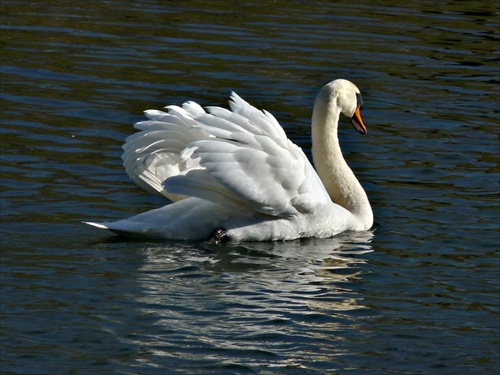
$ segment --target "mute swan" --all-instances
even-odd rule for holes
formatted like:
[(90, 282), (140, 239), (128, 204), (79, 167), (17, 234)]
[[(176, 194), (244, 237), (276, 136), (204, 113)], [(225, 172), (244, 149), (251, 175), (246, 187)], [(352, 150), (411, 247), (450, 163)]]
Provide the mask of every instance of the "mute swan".
[(308, 160), (302, 149), (290, 141), (276, 119), (268, 111), (260, 111), (243, 100), (235, 93), (231, 93), (230, 110), (209, 106), (206, 111), (195, 102), (186, 102), (181, 106), (167, 106), (168, 113), (155, 110), (144, 111), (149, 120), (136, 123), (135, 128), (141, 130), (126, 139), (122, 160), (130, 178), (146, 190), (162, 194), (175, 203), (122, 220), (102, 223), (85, 222), (95, 227), (112, 231), (121, 235), (144, 238), (197, 240), (210, 238), (216, 242), (245, 241), (289, 240), (305, 237), (330, 237), (347, 230), (361, 231), (370, 229), (373, 223), (373, 214), (366, 193), (345, 161), (340, 148), (337, 131), (340, 113), (347, 116), (356, 130), (365, 135), (366, 129), (361, 117), (362, 100), (359, 89), (348, 80), (338, 79), (325, 85), (320, 91), (315, 101), (312, 117), (312, 153), (316, 171)]

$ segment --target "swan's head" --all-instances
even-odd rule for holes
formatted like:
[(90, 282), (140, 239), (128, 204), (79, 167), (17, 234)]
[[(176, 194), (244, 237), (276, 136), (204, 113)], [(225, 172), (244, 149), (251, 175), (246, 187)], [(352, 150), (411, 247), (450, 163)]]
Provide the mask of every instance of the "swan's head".
[(366, 134), (367, 130), (363, 122), (360, 112), (363, 106), (361, 94), (358, 88), (350, 81), (343, 79), (338, 79), (329, 83), (323, 87), (318, 96), (323, 98), (329, 105), (333, 105), (340, 109), (340, 112), (349, 118), (354, 128), (362, 134)]

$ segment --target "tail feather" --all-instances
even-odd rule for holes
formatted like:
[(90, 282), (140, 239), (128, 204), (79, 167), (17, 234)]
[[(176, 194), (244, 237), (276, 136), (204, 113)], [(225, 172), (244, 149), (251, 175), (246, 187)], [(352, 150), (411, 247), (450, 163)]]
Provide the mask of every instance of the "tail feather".
[(160, 208), (148, 211), (126, 219), (110, 222), (83, 222), (86, 224), (101, 229), (108, 230), (123, 236), (137, 238), (162, 239), (185, 240), (201, 240), (209, 238), (214, 229), (224, 227), (234, 211), (234, 209), (224, 207), (208, 201), (197, 198), (188, 198)]
[(109, 229), (106, 225), (102, 223), (90, 222), (82, 221), (82, 223), (95, 227), (100, 229), (109, 230)]

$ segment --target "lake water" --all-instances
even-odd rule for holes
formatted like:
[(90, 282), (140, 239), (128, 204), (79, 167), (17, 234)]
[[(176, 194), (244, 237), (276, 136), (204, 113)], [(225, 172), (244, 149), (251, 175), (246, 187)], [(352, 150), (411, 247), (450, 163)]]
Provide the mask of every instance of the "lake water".
[[(499, 7), (495, 1), (339, 1), (131, 1), (115, 0), (94, 2), (6, 0), (2, 1), (1, 106), (1, 373), (10, 374), (498, 374), (499, 361), (499, 73)], [(196, 99), (202, 105), (226, 105), (231, 90), (275, 115), (293, 140), (310, 155), (310, 115), (318, 88), (335, 77), (352, 80), (362, 90), (368, 135), (361, 136), (344, 120), (340, 136), (344, 154), (368, 193), (376, 216), (372, 232), (342, 235), (332, 239), (214, 246), (206, 243), (128, 241), (80, 224), (82, 220), (116, 220), (166, 204), (162, 198), (149, 195), (130, 182), (121, 165), (121, 145), (144, 110)]]

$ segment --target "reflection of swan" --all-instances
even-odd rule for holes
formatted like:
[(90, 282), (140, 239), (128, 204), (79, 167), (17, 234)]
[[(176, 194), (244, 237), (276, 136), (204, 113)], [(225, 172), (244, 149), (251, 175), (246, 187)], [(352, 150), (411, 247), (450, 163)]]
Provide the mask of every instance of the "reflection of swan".
[(125, 235), (154, 238), (175, 239), (208, 239), (215, 230), (220, 240), (286, 240), (304, 237), (330, 237), (346, 230), (368, 230), (373, 224), (372, 211), (365, 192), (343, 158), (338, 140), (337, 129), (340, 113), (349, 117), (354, 127), (362, 134), (367, 132), (360, 115), (362, 103), (359, 89), (347, 80), (335, 80), (324, 86), (319, 93), (315, 102), (312, 118), (312, 151), (317, 174), (301, 149), (290, 141), (276, 119), (268, 112), (258, 110), (233, 93), (231, 97), (231, 111), (217, 107), (210, 107), (206, 113), (197, 103), (187, 102), (182, 107), (168, 106), (168, 113), (157, 111), (146, 111), (149, 120), (135, 124), (142, 131), (128, 138), (124, 148), (123, 160), (128, 174), (139, 185), (147, 190), (158, 192), (177, 202), (124, 220), (91, 225)]
[[(350, 281), (362, 272), (359, 266), (367, 262), (363, 255), (373, 251), (371, 243), (373, 236), (372, 231), (365, 231), (338, 235), (333, 238), (323, 239), (311, 238), (293, 241), (281, 242), (249, 242), (233, 245), (232, 254), (237, 251), (241, 253), (246, 252), (253, 255), (261, 253), (264, 260), (260, 265), (259, 279), (265, 275), (270, 278), (270, 274), (282, 272), (287, 275), (283, 280), (292, 281), (302, 285), (297, 290), (318, 290), (318, 285)], [(271, 272), (265, 270), (263, 265), (267, 262), (273, 267)], [(252, 262), (240, 256), (237, 261), (244, 262)]]
[[(178, 364), (182, 367), (182, 359), (188, 358), (189, 373), (259, 373), (261, 368), (268, 373), (318, 373), (350, 355), (346, 343), (346, 338), (356, 338), (366, 329), (370, 315), (364, 300), (366, 293), (363, 280), (370, 268), (366, 262), (373, 249), (370, 242), (374, 235), (369, 231), (344, 234), (326, 239), (311, 238), (285, 242), (249, 242), (216, 246), (203, 242), (127, 242), (128, 269), (126, 273), (133, 288), (127, 288), (126, 298), (131, 308), (128, 314), (114, 314), (111, 328), (128, 326), (133, 316), (135, 326), (133, 334), (124, 335), (120, 330), (119, 336), (128, 347), (137, 347), (140, 352), (137, 360), (152, 368), (163, 368)], [(112, 237), (112, 243), (120, 240)]]
[[(367, 255), (373, 251), (371, 244), (373, 234), (369, 231), (336, 236), (330, 239), (308, 239), (284, 242), (249, 242), (219, 246), (195, 243), (182, 244), (174, 243), (138, 242), (126, 245), (136, 248), (132, 254), (141, 254), (139, 281), (143, 286), (139, 306), (152, 308), (146, 313), (161, 316), (161, 324), (173, 324), (163, 317), (177, 318), (174, 329), (180, 329), (179, 324), (198, 324), (199, 314), (194, 318), (181, 319), (185, 309), (202, 310), (211, 327), (218, 324), (229, 324), (226, 319), (221, 320), (207, 312), (213, 308), (224, 312), (235, 324), (242, 315), (253, 316), (252, 322), (258, 322), (271, 317), (287, 319), (290, 314), (303, 317), (315, 313), (329, 315), (364, 308), (363, 293), (358, 290), (359, 282), (367, 271), (365, 266)], [(253, 323), (248, 329), (248, 333), (257, 331)], [(185, 333), (194, 331), (185, 327)], [(242, 334), (242, 326), (236, 330)]]

